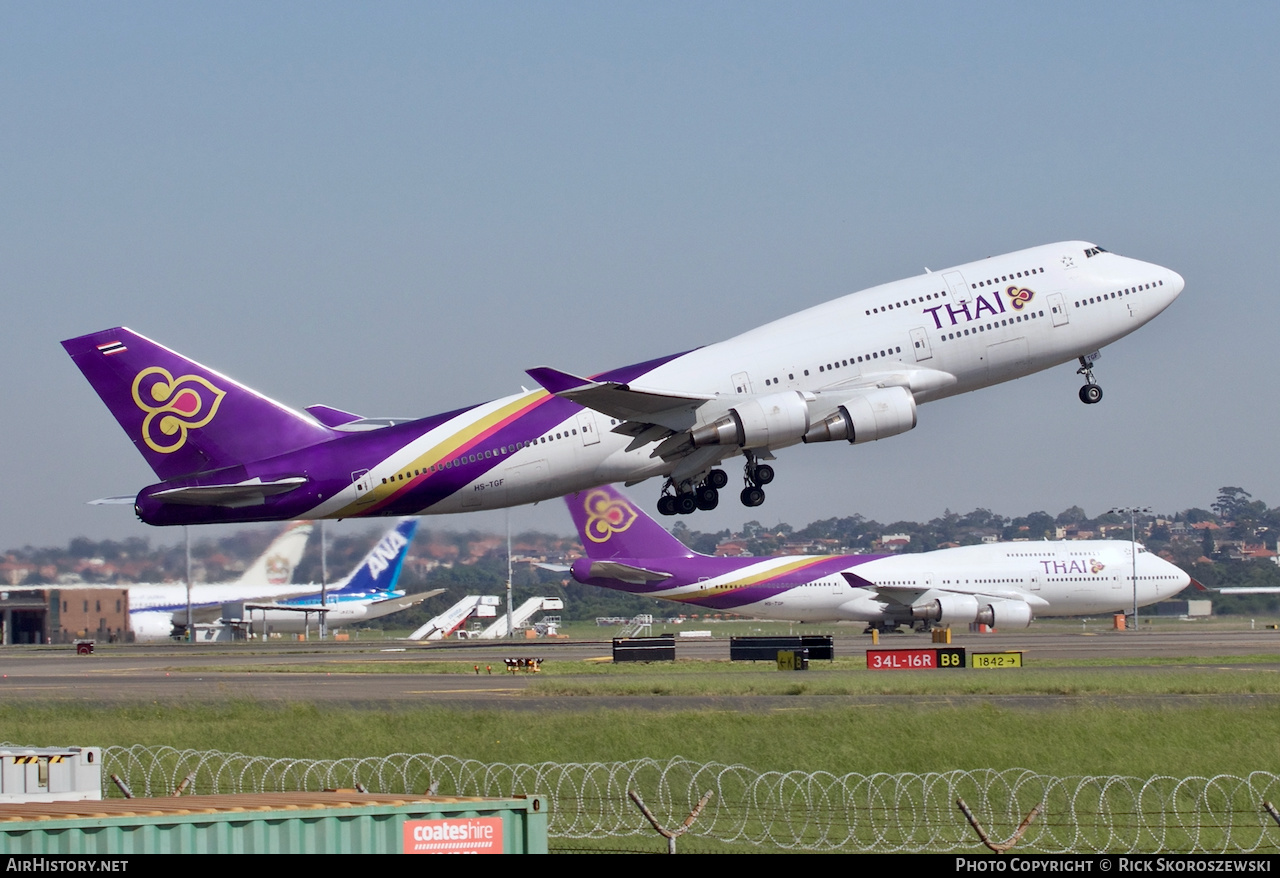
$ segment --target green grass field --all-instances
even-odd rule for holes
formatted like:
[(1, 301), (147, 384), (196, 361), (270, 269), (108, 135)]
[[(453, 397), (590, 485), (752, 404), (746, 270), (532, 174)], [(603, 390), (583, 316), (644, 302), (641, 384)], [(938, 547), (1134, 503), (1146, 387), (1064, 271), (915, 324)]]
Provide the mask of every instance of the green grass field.
[[(123, 707), (0, 705), (0, 740), (27, 745), (156, 745), (306, 758), (373, 756), (402, 752), (448, 755), (490, 762), (605, 761), (682, 756), (693, 760), (743, 764), (759, 770), (822, 770), (832, 772), (924, 772), (956, 769), (1021, 767), (1048, 774), (1216, 774), (1278, 769), (1273, 730), (1280, 726), (1280, 709), (1272, 699), (1250, 705), (1250, 695), (1280, 694), (1280, 664), (1274, 655), (1186, 661), (1143, 661), (1086, 670), (1071, 662), (997, 672), (867, 672), (853, 659), (817, 664), (808, 672), (784, 673), (738, 662), (681, 662), (666, 666), (587, 663), (549, 665), (525, 697), (621, 695), (795, 696), (761, 709), (636, 709), (512, 710), (396, 709), (375, 711), (304, 704), (273, 705), (242, 701), (211, 705), (142, 705)], [(470, 673), (465, 663), (408, 661), (384, 664), (402, 673)], [(1000, 706), (980, 699), (984, 696), (1077, 695), (1053, 706)], [(820, 695), (918, 695), (918, 700), (836, 707)], [(357, 666), (319, 660), (288, 672), (354, 672)], [(1197, 703), (1196, 696), (1239, 695), (1237, 704)], [(949, 695), (979, 696), (954, 704)], [(1168, 702), (1162, 695), (1192, 696)]]

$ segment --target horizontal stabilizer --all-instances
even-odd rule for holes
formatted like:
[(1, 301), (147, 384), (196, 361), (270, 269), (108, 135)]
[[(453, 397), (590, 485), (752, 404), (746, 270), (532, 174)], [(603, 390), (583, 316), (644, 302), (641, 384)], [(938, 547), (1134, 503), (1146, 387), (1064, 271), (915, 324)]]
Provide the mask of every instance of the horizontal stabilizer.
[(672, 574), (665, 572), (651, 570), (610, 561), (590, 561), (588, 579), (610, 579), (631, 584), (642, 585), (651, 582), (658, 582), (671, 578)]
[(704, 403), (716, 397), (709, 395), (676, 394), (668, 392), (638, 389), (618, 382), (598, 382), (545, 367), (526, 370), (530, 376), (551, 393), (620, 420), (662, 425), (673, 430), (687, 430), (694, 422), (694, 412)]
[(136, 499), (136, 495), (118, 495), (89, 501), (88, 500), (87, 505), (131, 505), (135, 503)]
[(234, 484), (181, 487), (154, 492), (152, 496), (161, 502), (178, 505), (205, 506), (215, 506), (238, 508), (264, 504), (266, 496), (274, 496), (292, 491), (306, 484), (308, 480), (304, 477), (292, 477), (264, 483), (258, 478)]

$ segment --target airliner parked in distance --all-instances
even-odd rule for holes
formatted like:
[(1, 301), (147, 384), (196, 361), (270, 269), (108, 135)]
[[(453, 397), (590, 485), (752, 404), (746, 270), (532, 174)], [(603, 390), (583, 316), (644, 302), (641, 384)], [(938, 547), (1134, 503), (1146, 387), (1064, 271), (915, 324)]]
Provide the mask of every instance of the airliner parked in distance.
[(666, 477), (658, 507), (665, 515), (714, 508), (730, 478), (719, 464), (739, 454), (745, 458), (741, 499), (747, 507), (762, 504), (776, 450), (801, 443), (840, 441), (858, 445), (914, 429), (918, 404), (978, 389), (1076, 360), (1085, 379), (1079, 398), (1092, 405), (1103, 395), (1092, 373), (1100, 348), (1129, 334), (1164, 310), (1184, 288), (1183, 278), (1167, 268), (1123, 257), (1083, 241), (1035, 247), (867, 289), (780, 319), (720, 343), (583, 378), (545, 367), (528, 370), (542, 388), (420, 420), (370, 419), (321, 405), (297, 412), (122, 327), (63, 341), (65, 348), (161, 480), (132, 498), (139, 518), (152, 525), (446, 513), (513, 506), (543, 500), (599, 485)]
[(577, 582), (749, 617), (806, 622), (861, 621), (886, 630), (902, 624), (959, 625), (977, 622), (1000, 627), (1026, 627), (1036, 617), (1119, 613), (1133, 607), (1135, 566), (1137, 604), (1144, 606), (1177, 593), (1192, 582), (1186, 573), (1137, 544), (1120, 541), (1056, 541), (995, 543), (900, 555), (806, 555), (736, 558), (709, 557), (691, 551), (612, 487), (601, 487), (565, 497), (588, 557), (573, 561), (571, 573)]
[[(352, 573), (326, 590), (327, 626), (331, 629), (354, 622), (376, 618), (414, 605), (441, 591), (407, 595), (395, 587), (418, 522), (414, 518), (399, 522), (378, 541)], [(276, 631), (302, 631), (307, 617), (314, 621), (321, 597), (317, 584), (237, 585), (195, 585), (192, 589), (193, 622), (214, 623), (221, 619), (225, 604), (258, 603), (259, 607), (250, 614), (254, 622)], [(130, 590), (130, 624), (136, 640), (154, 640), (183, 635), (186, 628), (187, 599), (185, 586), (179, 585), (149, 586), (140, 591)]]
[[(290, 584), (313, 528), (309, 521), (291, 523), (244, 572), (238, 579), (232, 582), (212, 584), (195, 584), (192, 588), (193, 600), (211, 600), (226, 595), (258, 597), (286, 593), (296, 593), (309, 587)], [(175, 607), (181, 607), (181, 621), (185, 623), (187, 592), (185, 583), (136, 583), (117, 586), (129, 592), (130, 628), (139, 639), (144, 639), (140, 631), (146, 630), (146, 639), (169, 635)], [(75, 600), (75, 591), (108, 587), (102, 584), (85, 584), (57, 586), (64, 600)], [(10, 586), (9, 591), (46, 590), (48, 586)]]

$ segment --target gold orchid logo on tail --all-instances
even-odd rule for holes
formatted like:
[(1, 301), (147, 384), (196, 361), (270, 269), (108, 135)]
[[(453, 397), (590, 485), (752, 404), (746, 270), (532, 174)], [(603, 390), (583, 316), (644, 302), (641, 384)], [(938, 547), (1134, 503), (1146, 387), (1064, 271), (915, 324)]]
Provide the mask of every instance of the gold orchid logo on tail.
[(596, 543), (606, 542), (613, 534), (626, 531), (636, 519), (638, 514), (632, 506), (624, 500), (612, 497), (606, 491), (594, 490), (586, 495), (583, 508), (587, 516), (584, 531), (587, 538)]
[(138, 373), (132, 384), (132, 397), (136, 405), (147, 414), (142, 425), (142, 438), (149, 448), (160, 453), (171, 453), (181, 449), (186, 442), (189, 430), (206, 426), (213, 418), (226, 393), (201, 376), (190, 375), (175, 378), (163, 367), (151, 367)]

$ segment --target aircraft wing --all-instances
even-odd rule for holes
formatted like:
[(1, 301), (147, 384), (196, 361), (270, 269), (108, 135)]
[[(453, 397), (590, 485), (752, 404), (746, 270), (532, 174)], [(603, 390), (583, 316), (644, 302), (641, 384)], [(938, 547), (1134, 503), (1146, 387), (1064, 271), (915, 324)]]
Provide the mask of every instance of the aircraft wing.
[(686, 430), (696, 421), (695, 412), (704, 403), (717, 397), (713, 395), (693, 394), (676, 394), (665, 391), (647, 390), (616, 382), (598, 382), (546, 367), (537, 367), (526, 372), (549, 392), (620, 420), (646, 425), (660, 425), (670, 430)]
[(442, 588), (374, 602), (373, 605), (386, 613), (396, 612), (413, 606), (446, 591)]
[(871, 590), (883, 597), (909, 606), (915, 603), (925, 594), (938, 592), (969, 595), (1004, 600), (1020, 601), (1038, 609), (1050, 608), (1050, 603), (1039, 596), (1023, 590), (1006, 586), (994, 586), (990, 584), (950, 584), (944, 587), (930, 586), (881, 585), (849, 571), (845, 571), (841, 574), (853, 587)]
[(938, 370), (905, 364), (893, 371), (863, 373), (815, 391), (786, 390), (760, 394), (741, 387), (738, 393), (726, 395), (647, 389), (616, 382), (600, 382), (540, 366), (527, 373), (552, 393), (621, 421), (612, 432), (633, 437), (627, 451), (658, 442), (650, 455), (668, 462), (683, 459), (684, 477), (703, 471), (741, 448), (752, 448), (766, 460), (769, 446), (783, 446), (801, 442), (847, 439), (855, 443), (898, 434), (916, 426), (915, 398), (939, 393), (957, 382), (956, 375)]

